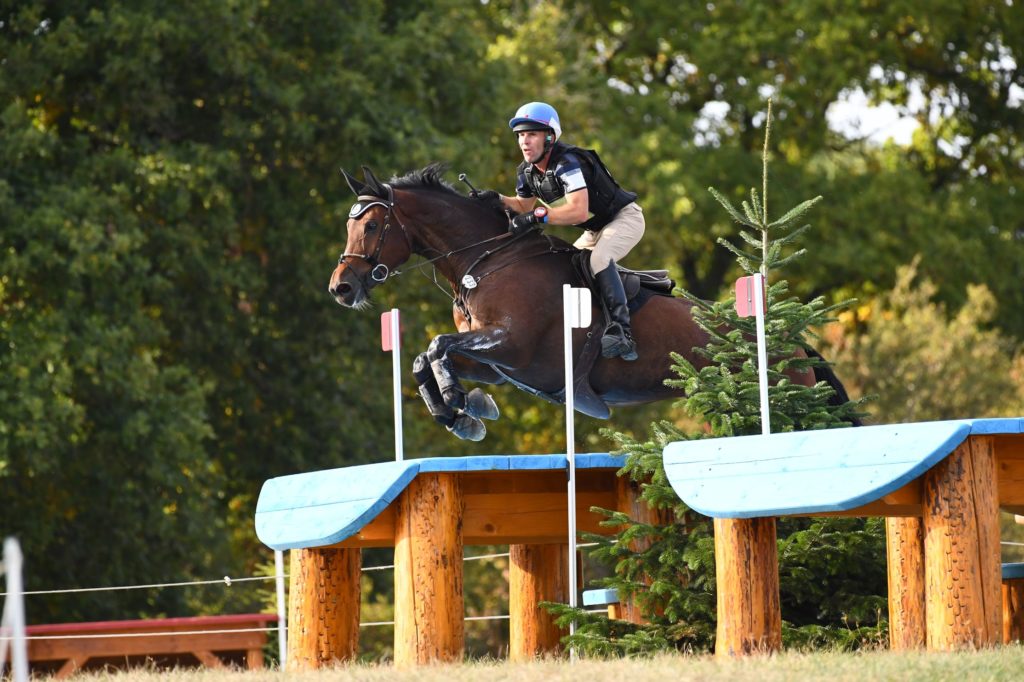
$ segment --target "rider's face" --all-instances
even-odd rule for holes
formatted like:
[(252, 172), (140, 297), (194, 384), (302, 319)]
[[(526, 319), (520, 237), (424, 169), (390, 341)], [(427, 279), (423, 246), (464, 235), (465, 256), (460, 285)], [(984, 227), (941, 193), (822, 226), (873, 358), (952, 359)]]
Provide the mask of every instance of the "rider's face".
[(537, 163), (540, 159), (544, 152), (545, 138), (547, 131), (522, 131), (517, 133), (518, 143), (524, 158), (529, 163)]

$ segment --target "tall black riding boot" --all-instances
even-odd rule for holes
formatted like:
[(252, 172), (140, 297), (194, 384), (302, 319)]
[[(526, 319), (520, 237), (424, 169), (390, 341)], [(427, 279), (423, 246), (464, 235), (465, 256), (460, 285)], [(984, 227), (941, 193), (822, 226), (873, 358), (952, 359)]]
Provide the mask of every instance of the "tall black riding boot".
[(595, 276), (609, 323), (602, 338), (602, 353), (604, 357), (614, 357), (619, 356), (628, 361), (636, 360), (638, 356), (636, 346), (631, 334), (630, 318), (624, 289), (614, 260), (607, 267)]

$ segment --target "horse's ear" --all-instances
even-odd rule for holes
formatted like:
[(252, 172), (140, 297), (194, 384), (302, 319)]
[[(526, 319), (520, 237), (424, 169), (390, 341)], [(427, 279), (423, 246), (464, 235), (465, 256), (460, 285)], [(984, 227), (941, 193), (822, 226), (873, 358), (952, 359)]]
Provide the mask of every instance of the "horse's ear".
[(384, 197), (386, 192), (382, 184), (367, 166), (361, 166), (365, 178), (368, 184), (369, 193), (375, 196)]
[(341, 172), (350, 190), (357, 196), (364, 194), (366, 189), (366, 186), (351, 175), (342, 167)]

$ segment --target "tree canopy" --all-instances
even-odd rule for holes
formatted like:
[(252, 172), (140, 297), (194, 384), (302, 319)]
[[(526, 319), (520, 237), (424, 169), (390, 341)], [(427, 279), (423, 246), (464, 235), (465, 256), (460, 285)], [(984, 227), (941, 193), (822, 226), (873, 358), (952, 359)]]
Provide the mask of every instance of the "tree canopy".
[[(669, 268), (684, 288), (703, 298), (718, 299), (739, 271), (718, 238), (738, 243), (738, 228), (705, 190), (713, 185), (735, 202), (759, 178), (764, 102), (772, 96), (780, 126), (772, 142), (774, 203), (787, 206), (808, 195), (825, 197), (809, 239), (813, 253), (787, 274), (795, 294), (869, 300), (893, 287), (898, 267), (920, 255), (919, 273), (934, 284), (934, 301), (960, 310), (977, 284), (991, 292), (991, 316), (981, 320), (1018, 345), (1024, 333), (1023, 153), (1024, 17), (1016, 0), (901, 0), (896, 2), (704, 3), (431, 0), (343, 3), (194, 0), (84, 3), (23, 0), (0, 3), (0, 467), (0, 532), (21, 537), (29, 564), (29, 589), (147, 583), (244, 571), (263, 558), (251, 527), (255, 500), (266, 477), (391, 458), (390, 365), (377, 344), (377, 313), (340, 310), (325, 292), (352, 199), (337, 169), (368, 165), (383, 178), (444, 160), (482, 187), (512, 192), (517, 155), (506, 121), (523, 101), (546, 100), (558, 107), (568, 142), (597, 148), (621, 184), (641, 195), (648, 233), (625, 265)], [(434, 424), (407, 382), (404, 410), (409, 456), (490, 452), (548, 452), (563, 449), (560, 409), (504, 387), (496, 392), (504, 415), (482, 446), (456, 442)], [(218, 600), (187, 591), (47, 598), (29, 613), (34, 621), (169, 614), (215, 609)], [(405, 322), (404, 368), (435, 334), (451, 329), (450, 298), (412, 273), (375, 293), (378, 309), (401, 306)], [(859, 92), (919, 121), (908, 143), (845, 135), (829, 124), (836, 105)], [(654, 416), (671, 418), (667, 404), (613, 415), (616, 429), (641, 431)], [(581, 418), (576, 432), (589, 449), (606, 450), (597, 421)]]

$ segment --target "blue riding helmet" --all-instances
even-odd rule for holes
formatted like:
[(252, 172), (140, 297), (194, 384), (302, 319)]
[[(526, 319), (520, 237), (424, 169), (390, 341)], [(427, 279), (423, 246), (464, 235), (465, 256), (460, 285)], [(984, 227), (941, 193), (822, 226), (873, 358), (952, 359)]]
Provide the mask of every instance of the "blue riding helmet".
[(561, 135), (561, 127), (557, 111), (549, 104), (542, 102), (531, 102), (521, 106), (516, 112), (515, 116), (509, 121), (509, 127), (516, 133), (523, 131), (551, 129), (554, 133), (554, 140), (558, 140)]

